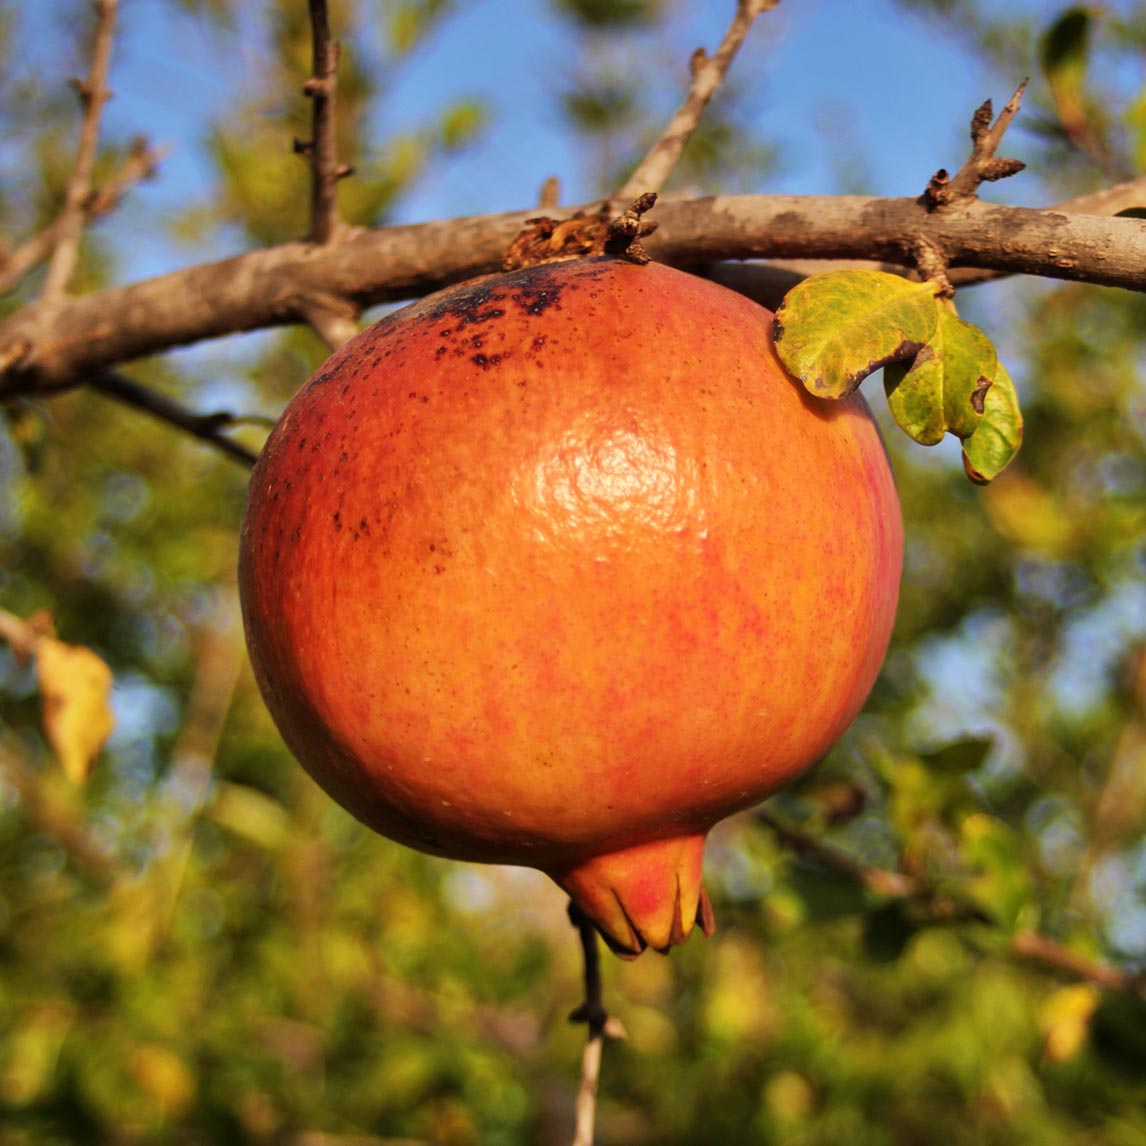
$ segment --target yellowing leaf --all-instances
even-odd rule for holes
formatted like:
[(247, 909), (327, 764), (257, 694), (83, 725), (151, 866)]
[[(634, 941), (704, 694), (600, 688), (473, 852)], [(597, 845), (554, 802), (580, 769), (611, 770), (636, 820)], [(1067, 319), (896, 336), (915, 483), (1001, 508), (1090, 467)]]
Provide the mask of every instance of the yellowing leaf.
[(217, 796), (208, 809), (208, 814), (212, 820), (264, 848), (273, 851), (289, 843), (292, 837), (290, 818), (285, 808), (272, 798), (248, 786), (224, 782), (219, 785)]
[(128, 1067), (138, 1085), (155, 1103), (166, 1116), (177, 1115), (186, 1109), (196, 1096), (196, 1080), (190, 1069), (176, 1053), (164, 1047), (152, 1043), (134, 1047), (128, 1058)]
[(973, 434), (981, 422), (988, 388), (997, 371), (997, 355), (991, 342), (980, 329), (962, 319), (945, 307), (940, 307), (935, 334), (910, 363), (895, 362), (887, 366), (884, 377), (889, 407), (898, 425), (916, 441), (924, 445), (935, 445), (948, 432), (965, 439)]
[(814, 275), (800, 283), (789, 292), (775, 315), (774, 336), (776, 351), (787, 370), (800, 380), (810, 393), (825, 398), (841, 398), (852, 392), (864, 378), (889, 362), (911, 358), (929, 342), (936, 329), (939, 308), (935, 300), (936, 285), (930, 282), (916, 283), (891, 273), (863, 270), (843, 270)]
[(1039, 1026), (1044, 1038), (1044, 1047), (1048, 1058), (1055, 1062), (1062, 1062), (1073, 1058), (1083, 1047), (1088, 1039), (1091, 1019), (1101, 999), (1099, 989), (1092, 984), (1074, 984), (1057, 990), (1045, 1000), (1040, 1009), (1038, 1017)]
[(104, 743), (114, 727), (110, 696), (113, 680), (111, 670), (98, 655), (86, 647), (68, 644), (52, 638), (43, 638), (36, 643), (36, 671), (42, 698), (42, 717), (45, 733), (68, 779), (77, 784), (85, 783)]
[(996, 530), (1014, 544), (1052, 558), (1060, 558), (1072, 551), (1077, 543), (1078, 523), (1050, 492), (1024, 473), (1016, 471), (988, 491), (983, 505), (989, 520)]
[(1021, 446), (1023, 434), (1023, 421), (1014, 384), (1001, 361), (997, 366), (995, 376), (985, 398), (982, 419), (973, 434), (965, 440), (963, 450), (963, 464), (968, 477), (977, 484), (988, 484), (1009, 464)]

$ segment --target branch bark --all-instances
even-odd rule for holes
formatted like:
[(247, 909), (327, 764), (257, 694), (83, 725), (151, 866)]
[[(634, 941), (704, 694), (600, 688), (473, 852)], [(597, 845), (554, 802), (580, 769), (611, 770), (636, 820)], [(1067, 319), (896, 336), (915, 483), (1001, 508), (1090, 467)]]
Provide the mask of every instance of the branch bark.
[[(0, 323), (0, 363), (13, 359), (0, 376), (0, 398), (79, 385), (87, 374), (184, 345), (239, 332), (304, 322), (317, 310), (350, 310), (417, 296), (499, 269), (503, 254), (532, 211), (347, 232), (339, 243), (325, 246), (296, 242), (61, 301), (55, 308), (33, 303)], [(949, 266), (1029, 274), (1146, 291), (1146, 221), (969, 202), (950, 212), (930, 212), (918, 200), (839, 196), (722, 196), (663, 202), (655, 210), (660, 229), (647, 242), (650, 255), (664, 262), (692, 267), (728, 259), (869, 259), (911, 267), (913, 246), (923, 235), (945, 254)]]

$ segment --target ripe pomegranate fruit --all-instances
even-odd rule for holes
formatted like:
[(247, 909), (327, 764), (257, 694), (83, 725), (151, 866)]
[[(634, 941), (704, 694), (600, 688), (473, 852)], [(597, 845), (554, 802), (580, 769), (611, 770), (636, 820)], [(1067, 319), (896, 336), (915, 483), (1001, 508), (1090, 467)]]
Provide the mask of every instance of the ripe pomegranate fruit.
[(780, 366), (771, 347), (771, 314), (738, 294), (674, 269), (605, 257), (540, 266), (451, 288), (384, 318), (336, 353), (290, 403), (254, 470), (242, 533), (240, 578), (249, 648), (263, 695), (291, 751), (337, 801), (381, 834), (442, 857), (533, 866), (553, 876), (621, 955), (683, 942), (697, 920), (708, 934), (713, 916), (700, 879), (705, 834), (716, 821), (763, 798), (821, 758), (859, 712), (882, 662), (895, 612), (903, 543), (898, 501), (878, 430), (859, 395), (830, 404), (810, 399)]

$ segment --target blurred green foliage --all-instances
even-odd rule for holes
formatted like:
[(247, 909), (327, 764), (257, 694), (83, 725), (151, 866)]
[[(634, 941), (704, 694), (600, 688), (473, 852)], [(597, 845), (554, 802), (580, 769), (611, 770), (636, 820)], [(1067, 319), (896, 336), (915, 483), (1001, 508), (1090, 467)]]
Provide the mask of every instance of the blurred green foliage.
[[(977, 490), (963, 479), (956, 449), (923, 450), (889, 432), (909, 536), (902, 605), (893, 652), (866, 713), (827, 762), (789, 792), (714, 833), (707, 878), (720, 923), (715, 939), (606, 969), (607, 996), (629, 1039), (606, 1049), (598, 1130), (601, 1144), (788, 1143), (1142, 1146), (1146, 1141), (1146, 1001), (1081, 975), (1088, 965), (1131, 974), (1146, 951), (1146, 298), (1078, 285), (991, 284), (958, 301), (997, 341), (1022, 393), (1028, 433), (1020, 458), (996, 484)], [(582, 1032), (565, 1021), (581, 990), (577, 948), (558, 891), (534, 873), (464, 867), (420, 856), (374, 837), (329, 803), (289, 760), (255, 692), (238, 634), (233, 569), (245, 474), (230, 462), (88, 392), (5, 409), (0, 445), (0, 606), (21, 618), (47, 608), (65, 639), (97, 648), (116, 671), (118, 728), (86, 789), (65, 783), (44, 741), (32, 669), (0, 644), (0, 1143), (550, 1144), (568, 1141)], [(267, 4), (272, 49), (211, 139), (219, 179), (208, 217), (171, 219), (172, 230), (234, 228), (252, 245), (305, 233), (306, 172), (288, 144), (309, 131), (305, 101), (292, 97), (310, 65), (304, 5)], [(360, 174), (341, 189), (347, 218), (382, 223), (429, 159), (472, 140), (487, 112), (461, 102), (409, 135), (389, 135), (372, 114), (388, 71), (363, 65), (370, 52), (398, 65), (456, 6), (388, 4), (384, 33), (349, 2), (334, 12), (351, 29), (340, 91), (342, 147)], [(553, 92), (607, 185), (655, 128), (638, 66), (616, 66), (673, 16), (668, 4), (559, 3), (577, 52), (574, 78)], [(1029, 101), (1045, 115), (1033, 171), (1053, 196), (1098, 186), (1146, 156), (1146, 86), (1114, 89), (1104, 62), (1142, 49), (1142, 5), (1092, 17), (1079, 101), (1102, 80), (1103, 150), (1080, 147), (1055, 120), (1053, 87), (1036, 80)], [(28, 163), (0, 183), (0, 229), (17, 236), (49, 220), (61, 198), (75, 111), (47, 81), (6, 65), (0, 72), (0, 133), (7, 147), (22, 139)], [(235, 394), (249, 408), (272, 416), (322, 353), (310, 335), (281, 334), (237, 360)], [(990, 54), (1009, 44), (1008, 70), (1038, 72), (1039, 37), (1065, 10), (1047, 8), (1038, 27), (957, 3), (916, 3)], [(706, 190), (759, 177), (771, 144), (743, 126), (734, 90), (709, 124), (697, 163)], [(142, 373), (157, 389), (202, 398), (194, 373), (173, 358)], [(85, 285), (114, 278), (116, 253), (95, 236), (86, 242)], [(235, 4), (181, 0), (203, 19), (234, 22)], [(13, 60), (14, 5), (0, 5), (0, 59)]]

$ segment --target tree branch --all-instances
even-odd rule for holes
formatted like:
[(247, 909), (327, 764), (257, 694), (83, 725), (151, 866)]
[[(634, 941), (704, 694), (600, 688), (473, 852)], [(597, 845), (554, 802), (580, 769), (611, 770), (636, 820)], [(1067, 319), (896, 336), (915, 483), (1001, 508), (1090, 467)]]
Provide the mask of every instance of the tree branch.
[[(955, 899), (947, 892), (914, 875), (866, 866), (841, 851), (781, 821), (766, 808), (755, 811), (754, 818), (769, 829), (782, 845), (795, 854), (830, 870), (879, 895), (910, 901), (931, 919), (944, 922), (959, 921), (991, 924), (991, 918), (973, 905)], [(1033, 932), (1020, 932), (1011, 938), (1008, 949), (1012, 955), (1114, 991), (1136, 992), (1146, 997), (1146, 974), (1089, 959), (1056, 941)]]
[[(130, 189), (138, 182), (152, 177), (164, 154), (163, 150), (152, 148), (146, 139), (140, 138), (133, 142), (128, 158), (115, 178), (92, 191), (84, 201), (84, 225), (89, 224), (116, 208)], [(10, 291), (36, 266), (49, 257), (60, 241), (68, 217), (65, 210), (47, 227), (0, 257), (0, 295)]]
[[(335, 300), (359, 308), (421, 295), (500, 268), (503, 252), (531, 215), (529, 211), (375, 229), (362, 229), (327, 247), (295, 242), (64, 301), (54, 311), (33, 303), (0, 323), (0, 363), (28, 344), (0, 376), (0, 398), (82, 384), (86, 374), (183, 345), (234, 333), (306, 321), (307, 308)], [(647, 241), (650, 254), (664, 262), (691, 267), (726, 259), (794, 258), (872, 259), (909, 267), (916, 236), (927, 236), (945, 253), (951, 267), (967, 266), (1146, 290), (1146, 221), (969, 202), (958, 212), (930, 212), (915, 199), (882, 199), (854, 196), (725, 196), (663, 202), (656, 208), (659, 230)]]
[(257, 454), (229, 438), (222, 432), (225, 427), (233, 424), (236, 420), (234, 416), (225, 412), (201, 415), (188, 410), (173, 400), (140, 384), (124, 375), (109, 371), (103, 371), (91, 375), (85, 379), (87, 385), (123, 404), (142, 411), (214, 446), (232, 459), (249, 468), (253, 466), (257, 458)]
[(780, 0), (739, 0), (736, 12), (715, 55), (709, 58), (701, 47), (693, 56), (691, 63), (692, 81), (688, 95), (663, 132), (624, 184), (611, 198), (608, 214), (613, 215), (623, 205), (645, 193), (661, 191), (695, 129), (705, 109), (721, 83), (755, 19), (764, 12), (775, 7)]
[(64, 207), (59, 220), (55, 244), (45, 280), (42, 297), (45, 303), (51, 304), (63, 299), (74, 272), (86, 217), (85, 204), (90, 194), (103, 106), (110, 97), (107, 82), (118, 0), (96, 0), (96, 21), (92, 62), (87, 80), (75, 83), (84, 111), (76, 158), (66, 191)]
[(952, 179), (942, 168), (933, 176), (924, 195), (925, 201), (934, 209), (946, 209), (955, 204), (976, 198), (979, 186), (984, 182), (994, 181), (1014, 175), (1026, 168), (1020, 160), (997, 158), (996, 152), (1007, 130), (1020, 108), (1027, 81), (1024, 80), (992, 124), (993, 107), (990, 100), (985, 101), (975, 112), (971, 122), (972, 153)]
[(339, 227), (337, 200), (337, 182), (350, 173), (350, 169), (339, 164), (337, 152), (336, 93), (340, 44), (331, 37), (326, 0), (309, 0), (313, 47), (313, 73), (304, 86), (302, 91), (313, 102), (313, 121), (312, 138), (309, 143), (296, 143), (296, 151), (309, 157), (312, 177), (311, 194), (311, 242), (324, 245), (334, 239)]

